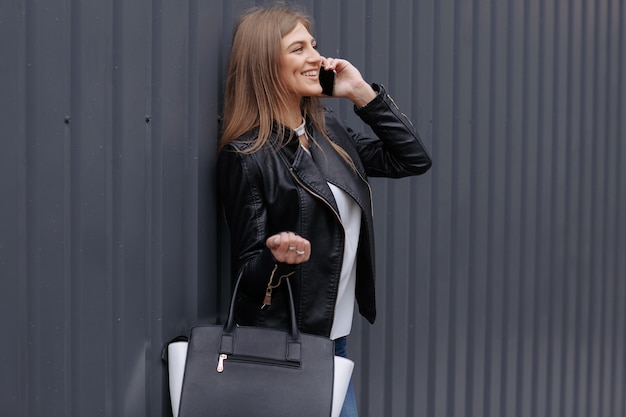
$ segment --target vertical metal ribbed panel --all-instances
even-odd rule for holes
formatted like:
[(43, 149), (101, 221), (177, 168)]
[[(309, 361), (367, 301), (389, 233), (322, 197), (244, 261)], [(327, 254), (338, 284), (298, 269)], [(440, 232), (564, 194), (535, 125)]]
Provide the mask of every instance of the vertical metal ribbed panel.
[[(315, 17), (320, 52), (350, 59), (369, 80), (383, 83), (431, 148), (435, 165), (425, 176), (393, 181), (373, 178), (377, 242), (378, 318), (373, 327), (356, 318), (348, 350), (356, 362), (355, 383), (361, 416), (602, 417), (626, 415), (626, 237), (626, 28), (626, 7), (621, 0), (389, 0), (299, 1)], [(0, 321), (4, 337), (0, 347), (0, 407), (6, 415), (165, 416), (169, 414), (165, 370), (159, 355), (163, 344), (195, 323), (221, 321), (229, 294), (226, 236), (215, 194), (214, 160), (225, 68), (235, 17), (255, 1), (141, 0), (135, 1), (17, 0), (0, 3)], [(353, 127), (364, 128), (348, 103), (327, 100)]]
[(205, 277), (215, 275), (215, 206), (211, 168), (215, 152), (220, 63), (208, 52), (222, 50), (220, 5), (198, 2), (136, 1), (83, 2), (68, 0), (39, 1), (3, 1), (1, 9), (2, 169), (1, 241), (2, 295), (1, 407), (5, 415), (28, 416), (61, 415), (151, 416), (167, 414), (164, 368), (159, 355), (167, 336), (187, 332), (189, 322), (216, 314), (211, 292), (216, 285)]
[[(626, 173), (621, 163), (624, 157), (624, 31), (620, 23), (625, 10), (621, 2), (539, 1), (506, 2), (472, 1), (366, 3), (363, 23), (354, 23), (366, 45), (350, 43), (340, 51), (366, 67), (368, 78), (387, 83), (401, 108), (406, 109), (433, 149), (434, 167), (425, 177), (402, 181), (376, 181), (379, 260), (379, 323), (359, 326), (360, 343), (352, 346), (363, 366), (357, 372), (362, 414), (405, 416), (553, 416), (624, 415), (624, 337), (623, 298), (626, 278), (624, 266), (624, 202)], [(347, 27), (356, 16), (351, 9), (338, 19)]]

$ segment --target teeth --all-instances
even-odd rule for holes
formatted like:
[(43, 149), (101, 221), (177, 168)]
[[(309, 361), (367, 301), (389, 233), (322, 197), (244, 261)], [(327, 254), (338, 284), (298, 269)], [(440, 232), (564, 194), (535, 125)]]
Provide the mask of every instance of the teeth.
[(319, 73), (317, 71), (313, 70), (311, 71), (307, 71), (302, 74), (305, 76), (315, 76)]

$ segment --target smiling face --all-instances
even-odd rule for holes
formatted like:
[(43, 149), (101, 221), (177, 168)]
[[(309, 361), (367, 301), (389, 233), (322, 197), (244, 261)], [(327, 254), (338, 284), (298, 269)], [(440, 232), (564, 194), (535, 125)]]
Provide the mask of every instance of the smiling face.
[(308, 96), (319, 96), (322, 91), (321, 85), (319, 83), (319, 74), (321, 63), (321, 57), (316, 48), (316, 41), (302, 23), (298, 23), (294, 29), (281, 39), (280, 77), (284, 84), (285, 88), (293, 94), (295, 99)]

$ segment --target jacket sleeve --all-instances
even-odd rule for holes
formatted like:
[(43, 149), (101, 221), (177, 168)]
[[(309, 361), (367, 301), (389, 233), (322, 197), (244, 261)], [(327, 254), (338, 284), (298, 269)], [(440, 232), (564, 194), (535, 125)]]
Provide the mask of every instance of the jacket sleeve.
[(241, 289), (251, 297), (258, 298), (262, 301), (269, 280), (275, 267), (279, 266), (275, 272), (276, 276), (286, 275), (295, 269), (293, 266), (276, 262), (266, 244), (266, 240), (269, 236), (267, 216), (267, 208), (262, 195), (259, 167), (254, 154), (245, 154), (237, 151), (232, 147), (228, 146), (220, 151), (217, 162), (218, 190), (223, 205), (225, 217), (229, 227), (233, 264), (231, 265), (233, 278), (237, 275), (238, 271), (243, 270)]
[(371, 127), (376, 136), (361, 134), (348, 129), (352, 137), (368, 176), (399, 178), (406, 176), (424, 174), (431, 166), (432, 162), (429, 154), (421, 139), (409, 119), (399, 109), (393, 100), (386, 92), (382, 85), (373, 84), (373, 89), (378, 92), (376, 98), (365, 106), (355, 109), (355, 113), (366, 123)]

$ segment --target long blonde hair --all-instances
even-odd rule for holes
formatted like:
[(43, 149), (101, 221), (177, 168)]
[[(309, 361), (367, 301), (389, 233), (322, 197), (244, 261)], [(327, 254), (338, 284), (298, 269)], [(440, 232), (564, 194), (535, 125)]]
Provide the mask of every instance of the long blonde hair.
[[(245, 152), (250, 153), (263, 147), (270, 139), (275, 122), (287, 119), (283, 113), (289, 107), (284, 98), (290, 95), (280, 77), (281, 40), (300, 23), (312, 33), (312, 21), (308, 15), (295, 9), (282, 6), (275, 6), (268, 8), (256, 8), (249, 11), (242, 16), (236, 28), (230, 55), (226, 79), (222, 133), (219, 145), (220, 149), (245, 133), (258, 128), (259, 133)], [(314, 129), (318, 130), (353, 168), (353, 162), (345, 151), (327, 137), (325, 130), (324, 113), (320, 98), (315, 97), (302, 97), (300, 104), (301, 113), (311, 120)], [(279, 140), (288, 140), (284, 134), (285, 127), (277, 122), (278, 136)], [(279, 148), (285, 143), (278, 143)]]

